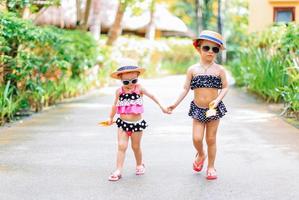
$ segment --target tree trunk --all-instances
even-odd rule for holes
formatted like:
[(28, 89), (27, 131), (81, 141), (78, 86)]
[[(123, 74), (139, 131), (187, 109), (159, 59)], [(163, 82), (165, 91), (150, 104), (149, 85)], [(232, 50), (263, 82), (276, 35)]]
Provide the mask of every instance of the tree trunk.
[(122, 22), (122, 18), (123, 18), (126, 7), (126, 4), (124, 3), (120, 3), (118, 7), (118, 8), (115, 19), (114, 23), (110, 29), (109, 28), (108, 39), (106, 43), (106, 44), (110, 46), (115, 42), (120, 34), (121, 34), (122, 30), (121, 24)]
[(4, 82), (4, 64), (0, 63), (0, 84), (1, 86)]
[(198, 37), (200, 33), (203, 29), (203, 23), (202, 19), (203, 21), (202, 11), (201, 0), (195, 0), (196, 21), (196, 34)]
[(85, 9), (83, 22), (81, 26), (82, 31), (83, 30), (87, 30), (88, 28), (88, 21), (90, 13), (91, 6), (92, 0), (86, 0), (86, 5)]
[(22, 14), (22, 18), (25, 19), (29, 19), (30, 13), (29, 3), (26, 3), (26, 4), (23, 9)]
[(202, 11), (202, 26), (204, 30), (209, 28), (210, 23), (213, 13), (212, 7), (211, 6), (211, 2), (212, 4), (211, 0), (203, 0)]
[(222, 22), (223, 24), (222, 19), (222, 11), (221, 7), (222, 9), (222, 4), (221, 0), (218, 0), (218, 15), (217, 19), (218, 17), (217, 23), (218, 31), (221, 35), (222, 33), (222, 29), (223, 31), (222, 26)]
[(100, 12), (100, 4), (101, 0), (93, 0), (92, 4), (93, 14), (92, 18), (91, 19), (90, 31), (95, 39), (96, 40), (98, 41), (100, 39), (101, 29)]
[(76, 21), (76, 25), (79, 26), (82, 24), (82, 17), (81, 4), (81, 0), (76, 0), (76, 19), (77, 17)]
[(149, 24), (148, 24), (146, 29), (146, 33), (145, 37), (150, 40), (154, 40), (155, 38), (156, 27), (155, 24), (155, 0), (152, 0), (150, 7), (150, 20)]
[[(221, 0), (218, 0), (218, 8), (217, 23), (218, 33), (222, 34), (222, 22), (223, 24), (222, 19), (222, 4)], [(219, 53), (218, 57), (219, 63), (222, 63), (224, 59), (225, 56), (224, 53)]]
[(5, 6), (6, 10), (10, 11), (9, 10), (9, 8), (8, 4), (9, 4), (8, 0), (5, 0)]

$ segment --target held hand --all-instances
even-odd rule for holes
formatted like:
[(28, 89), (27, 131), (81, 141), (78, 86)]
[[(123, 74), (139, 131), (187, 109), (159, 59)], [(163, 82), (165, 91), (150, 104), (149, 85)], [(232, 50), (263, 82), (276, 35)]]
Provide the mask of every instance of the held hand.
[(172, 112), (167, 108), (161, 107), (161, 109), (163, 112), (163, 113), (167, 114), (171, 114)]
[(167, 108), (168, 112), (172, 113), (172, 111), (177, 107), (174, 105), (169, 106)]

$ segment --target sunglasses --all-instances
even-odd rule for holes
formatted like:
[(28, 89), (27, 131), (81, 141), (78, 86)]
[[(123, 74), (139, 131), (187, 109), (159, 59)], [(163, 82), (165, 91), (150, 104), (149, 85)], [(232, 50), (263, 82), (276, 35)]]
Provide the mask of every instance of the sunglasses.
[(126, 80), (122, 80), (123, 85), (129, 85), (130, 83), (135, 84), (139, 81), (138, 80), (136, 77), (136, 79)]
[(219, 47), (213, 46), (202, 46), (202, 50), (205, 52), (209, 52), (210, 50), (211, 49), (213, 53), (217, 54), (218, 52), (219, 54), (220, 48)]

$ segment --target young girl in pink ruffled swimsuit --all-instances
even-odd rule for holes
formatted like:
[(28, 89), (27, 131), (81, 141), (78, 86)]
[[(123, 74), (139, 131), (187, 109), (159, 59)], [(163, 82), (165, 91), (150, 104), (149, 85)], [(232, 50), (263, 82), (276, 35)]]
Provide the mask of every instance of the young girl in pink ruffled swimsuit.
[(119, 117), (115, 120), (118, 127), (118, 149), (117, 156), (116, 169), (109, 177), (109, 181), (118, 181), (122, 176), (121, 174), (125, 158), (125, 155), (128, 145), (129, 138), (131, 138), (131, 145), (135, 156), (136, 162), (136, 175), (141, 175), (145, 173), (145, 166), (142, 159), (141, 142), (143, 131), (147, 126), (146, 122), (142, 117), (142, 113), (144, 112), (143, 105), (143, 95), (147, 96), (155, 102), (161, 109), (164, 113), (168, 113), (167, 109), (161, 106), (161, 105), (154, 95), (150, 93), (144, 88), (139, 84), (137, 84), (138, 80), (138, 76), (143, 73), (145, 69), (133, 64), (122, 66), (116, 71), (111, 74), (111, 78), (120, 79), (122, 82), (123, 86), (116, 91), (114, 103), (111, 110), (110, 116), (108, 120), (108, 125), (111, 125), (113, 123), (113, 119), (116, 114), (119, 114)]

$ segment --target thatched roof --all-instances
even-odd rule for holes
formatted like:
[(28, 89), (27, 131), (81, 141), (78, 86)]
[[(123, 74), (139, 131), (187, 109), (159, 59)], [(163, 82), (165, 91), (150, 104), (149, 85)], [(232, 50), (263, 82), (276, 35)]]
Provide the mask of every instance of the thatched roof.
[[(169, 12), (165, 6), (161, 5), (157, 5), (154, 17), (155, 17), (155, 23), (156, 29), (163, 31), (167, 31), (180, 32), (184, 33), (188, 31), (188, 29), (184, 22), (180, 19)], [(123, 27), (126, 29), (130, 30), (134, 30), (145, 29), (148, 24), (150, 21), (150, 12), (148, 11), (141, 14), (143, 15), (137, 16), (133, 16), (125, 15), (123, 23)]]
[[(76, 1), (72, 0), (61, 0), (61, 7), (52, 6), (42, 10), (37, 16), (31, 16), (36, 18), (35, 22), (40, 25), (44, 25), (45, 24), (58, 26), (62, 28), (75, 28), (77, 19)], [(155, 15), (155, 20), (156, 29), (163, 32), (169, 32), (178, 33), (183, 35), (188, 33), (188, 29), (184, 22), (180, 19), (169, 12), (166, 7), (161, 5), (157, 5)], [(147, 26), (150, 20), (150, 12), (148, 11), (143, 13), (139, 16), (133, 16), (128, 12), (125, 13), (122, 24), (123, 30), (131, 31), (135, 31), (140, 33), (144, 33)], [(100, 10), (101, 26), (102, 31), (106, 32), (110, 28), (114, 21), (117, 10), (118, 4), (118, 0), (101, 0)], [(92, 11), (89, 19), (91, 19), (93, 15)]]

